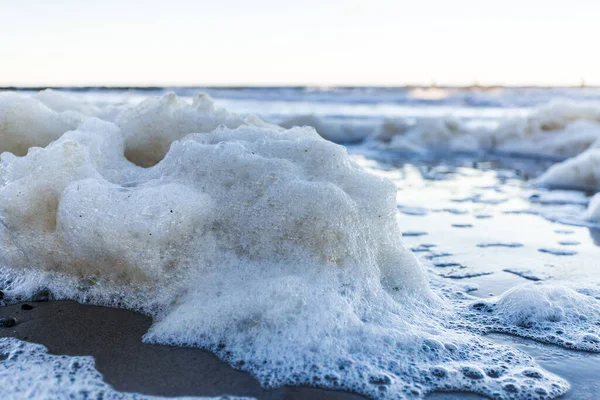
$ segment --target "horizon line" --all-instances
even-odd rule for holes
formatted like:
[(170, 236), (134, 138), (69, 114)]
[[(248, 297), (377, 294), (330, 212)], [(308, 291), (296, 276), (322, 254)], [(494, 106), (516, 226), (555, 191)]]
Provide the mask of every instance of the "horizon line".
[(566, 89), (583, 88), (600, 89), (600, 84), (544, 85), (533, 84), (517, 85), (510, 84), (506, 85), (500, 84), (442, 85), (410, 84), (388, 85), (325, 85), (321, 84), (313, 85), (276, 85), (268, 84), (262, 85), (256, 84), (246, 84), (242, 85), (236, 84), (216, 84), (204, 85), (200, 84), (184, 85), (137, 85), (132, 85), (5, 85), (0, 85), (0, 90), (5, 91), (17, 90), (28, 91), (39, 91), (48, 89), (57, 90), (70, 90), (74, 91), (97, 90), (136, 90), (147, 91), (169, 89), (171, 88), (176, 89), (232, 89), (236, 90), (265, 88), (266, 89), (304, 89), (308, 88), (321, 89), (351, 89), (364, 88), (387, 89), (481, 89), (485, 90), (506, 88), (507, 89)]

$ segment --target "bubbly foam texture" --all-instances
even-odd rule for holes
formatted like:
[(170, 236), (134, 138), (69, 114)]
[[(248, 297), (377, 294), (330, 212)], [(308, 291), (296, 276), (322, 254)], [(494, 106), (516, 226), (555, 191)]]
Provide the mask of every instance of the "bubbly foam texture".
[[(102, 380), (102, 376), (95, 368), (93, 357), (54, 355), (49, 354), (46, 348), (40, 345), (23, 342), (12, 338), (0, 338), (0, 381), (2, 381), (2, 399), (7, 400), (18, 400), (26, 398), (45, 399), (100, 399), (113, 400), (152, 400), (165, 399), (164, 397), (118, 392)], [(218, 400), (242, 400), (242, 398), (227, 397), (202, 398), (196, 397), (177, 397), (182, 400)]]
[(545, 284), (528, 284), (513, 288), (500, 296), (484, 301), (471, 304), (471, 308), (475, 312), (469, 317), (475, 319), (481, 328), (488, 331), (509, 333), (563, 346), (573, 349), (600, 352), (600, 302), (594, 298), (577, 292), (569, 288)]
[(92, 116), (103, 113), (103, 107), (87, 102), (83, 101), (72, 96), (61, 92), (50, 89), (47, 89), (36, 93), (32, 96), (47, 107), (56, 112), (60, 112), (71, 111), (80, 113), (85, 115)]
[(78, 112), (70, 111), (56, 112), (35, 99), (12, 93), (0, 93), (0, 152), (10, 152), (19, 156), (25, 155), (30, 147), (37, 146), (44, 146), (57, 139), (65, 132), (74, 128), (81, 122), (82, 117)]
[(159, 162), (167, 152), (172, 142), (192, 132), (210, 132), (220, 125), (231, 128), (235, 128), (245, 123), (240, 117), (221, 109), (216, 109), (207, 95), (200, 95), (195, 97), (191, 105), (171, 92), (163, 97), (155, 98), (150, 98), (120, 113), (116, 120), (117, 125), (122, 129), (125, 137), (125, 154), (127, 158), (138, 165), (145, 167), (151, 166)]
[[(114, 123), (82, 115), (75, 130), (67, 126), (59, 138), (43, 148), (33, 148), (22, 158), (6, 152), (0, 158), (0, 206), (1, 284), (8, 300), (27, 299), (39, 288), (49, 287), (54, 297), (136, 309), (154, 316), (154, 323), (144, 339), (150, 342), (197, 346), (209, 349), (238, 368), (250, 371), (266, 386), (301, 384), (357, 391), (375, 398), (415, 398), (436, 390), (464, 390), (501, 398), (552, 398), (568, 390), (567, 382), (537, 367), (530, 357), (479, 337), (472, 322), (454, 302), (431, 291), (425, 269), (402, 244), (394, 184), (361, 169), (351, 161), (344, 148), (323, 139), (311, 128), (278, 129), (253, 117), (244, 121), (224, 111), (215, 110), (208, 98), (200, 95), (191, 105), (169, 94), (120, 111)], [(598, 306), (587, 302), (586, 313), (597, 312)], [(507, 326), (517, 321), (503, 316)], [(565, 298), (552, 298), (559, 305)]]

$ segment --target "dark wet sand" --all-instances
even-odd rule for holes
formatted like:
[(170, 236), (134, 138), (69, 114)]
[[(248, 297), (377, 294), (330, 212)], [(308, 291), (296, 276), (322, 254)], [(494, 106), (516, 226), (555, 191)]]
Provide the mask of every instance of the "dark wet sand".
[(17, 324), (10, 328), (0, 328), (0, 337), (12, 337), (46, 346), (52, 354), (87, 355), (95, 357), (96, 368), (104, 375), (105, 381), (120, 391), (166, 396), (210, 396), (229, 395), (246, 396), (271, 400), (287, 399), (310, 400), (328, 399), (337, 400), (356, 400), (365, 398), (355, 394), (303, 387), (287, 387), (269, 390), (260, 387), (257, 381), (248, 373), (236, 370), (220, 360), (212, 353), (198, 349), (142, 344), (142, 337), (151, 325), (151, 318), (131, 311), (84, 305), (71, 301), (52, 301), (31, 304), (35, 309), (22, 311), (21, 303), (0, 308), (0, 317), (11, 316), (17, 318)]
[[(288, 387), (270, 390), (262, 388), (249, 373), (236, 370), (209, 352), (198, 349), (146, 344), (142, 343), (142, 336), (151, 326), (151, 319), (141, 314), (126, 310), (84, 305), (71, 301), (29, 302), (33, 310), (21, 310), (21, 303), (0, 308), (0, 317), (11, 316), (17, 318), (17, 324), (10, 328), (0, 328), (0, 337), (12, 337), (46, 346), (51, 354), (81, 355), (94, 356), (97, 370), (102, 373), (105, 381), (120, 391), (172, 397), (179, 396), (213, 396), (228, 395), (245, 396), (269, 400), (357, 400), (366, 398), (355, 394), (305, 387)], [(600, 386), (597, 373), (600, 369), (600, 354), (571, 351), (505, 335), (497, 335), (497, 340), (502, 343), (512, 345), (535, 356), (543, 367), (569, 380), (573, 386), (564, 399), (596, 399)], [(484, 399), (478, 395), (463, 393), (435, 393), (426, 398), (433, 400)]]

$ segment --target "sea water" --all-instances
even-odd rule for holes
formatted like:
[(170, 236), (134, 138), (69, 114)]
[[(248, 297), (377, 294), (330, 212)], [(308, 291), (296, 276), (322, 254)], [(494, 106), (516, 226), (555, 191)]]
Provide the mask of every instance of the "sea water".
[[(0, 208), (1, 280), (6, 302), (30, 298), (39, 288), (49, 288), (53, 297), (138, 310), (155, 318), (144, 340), (154, 343), (195, 346), (211, 350), (235, 367), (251, 372), (264, 386), (307, 385), (355, 391), (374, 398), (418, 398), (437, 391), (465, 391), (496, 398), (552, 398), (567, 392), (570, 383), (549, 371), (527, 353), (485, 335), (496, 331), (582, 351), (600, 352), (599, 276), (593, 269), (596, 200), (589, 202), (594, 180), (574, 178), (594, 172), (592, 160), (572, 168), (570, 160), (546, 170), (545, 165), (595, 150), (600, 112), (594, 105), (600, 96), (595, 90), (504, 90), (486, 91), (379, 89), (208, 89), (215, 100), (192, 89), (178, 89), (180, 96), (162, 89), (151, 90), (1, 93), (0, 98)], [(65, 370), (40, 348), (3, 339), (4, 362), (22, 388), (32, 383), (31, 364)], [(84, 371), (96, 383), (74, 389), (119, 396), (101, 383), (88, 360)], [(54, 393), (56, 381), (37, 382), (38, 393)], [(523, 156), (544, 159), (524, 174)], [(496, 169), (489, 155), (502, 156), (506, 167)], [(560, 179), (551, 178), (558, 167), (565, 169)], [(549, 190), (559, 185), (583, 190)]]

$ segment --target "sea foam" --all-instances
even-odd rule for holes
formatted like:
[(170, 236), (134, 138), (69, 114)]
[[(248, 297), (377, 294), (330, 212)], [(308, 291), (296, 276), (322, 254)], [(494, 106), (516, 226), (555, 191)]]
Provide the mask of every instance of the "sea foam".
[[(4, 96), (0, 109), (15, 110), (32, 118), (16, 118), (10, 113), (0, 114), (3, 137), (12, 138), (26, 132), (36, 146), (18, 154), (4, 152), (0, 158), (0, 280), (8, 301), (31, 298), (38, 289), (49, 288), (54, 297), (134, 309), (150, 314), (155, 321), (143, 340), (155, 343), (196, 346), (209, 349), (236, 367), (253, 373), (264, 386), (307, 385), (355, 391), (376, 398), (416, 398), (434, 391), (464, 390), (499, 398), (553, 398), (568, 390), (568, 382), (539, 368), (529, 356), (480, 337), (482, 319), (466, 305), (474, 302), (431, 290), (426, 270), (403, 244), (394, 184), (365, 171), (352, 161), (344, 148), (321, 138), (312, 127), (283, 129), (254, 118), (244, 119), (214, 107), (209, 97), (200, 94), (191, 104), (169, 94), (120, 109), (112, 122), (75, 111), (54, 111), (36, 100), (16, 95)], [(565, 300), (570, 309), (584, 303), (583, 313), (593, 315), (600, 307), (595, 299), (570, 301), (570, 297), (553, 296), (558, 308)], [(499, 302), (494, 323), (505, 327), (518, 326), (520, 321)], [(570, 316), (562, 329), (588, 329)], [(52, 132), (30, 129), (31, 119), (37, 128), (48, 117)], [(548, 293), (535, 287), (532, 295), (509, 298), (525, 300)], [(528, 336), (548, 341), (534, 328)], [(596, 350), (575, 341), (572, 347)]]
[(566, 186), (583, 188), (596, 190), (600, 189), (600, 148), (592, 148), (577, 156), (552, 166), (535, 181), (539, 183), (552, 186)]
[[(43, 346), (24, 342), (11, 338), (1, 338), (0, 343), (0, 358), (2, 365), (0, 372), (0, 381), (2, 381), (2, 399), (7, 400), (19, 400), (27, 398), (36, 399), (94, 399), (117, 400), (160, 400), (166, 397), (151, 396), (134, 393), (127, 393), (116, 391), (102, 380), (102, 376), (95, 368), (93, 357), (80, 356), (50, 355)], [(178, 397), (179, 400), (252, 400), (248, 398), (233, 397)]]
[(492, 152), (531, 156), (553, 157), (557, 160), (575, 156), (588, 149), (596, 146), (600, 137), (600, 110), (593, 107), (573, 104), (556, 104), (537, 109), (527, 117), (498, 120), (496, 127), (471, 125), (459, 119), (450, 117), (422, 118), (410, 123), (405, 120), (387, 121), (387, 129), (381, 129), (371, 136), (372, 144), (380, 148), (408, 150), (415, 148), (425, 151), (433, 151), (445, 153), (462, 152)]

